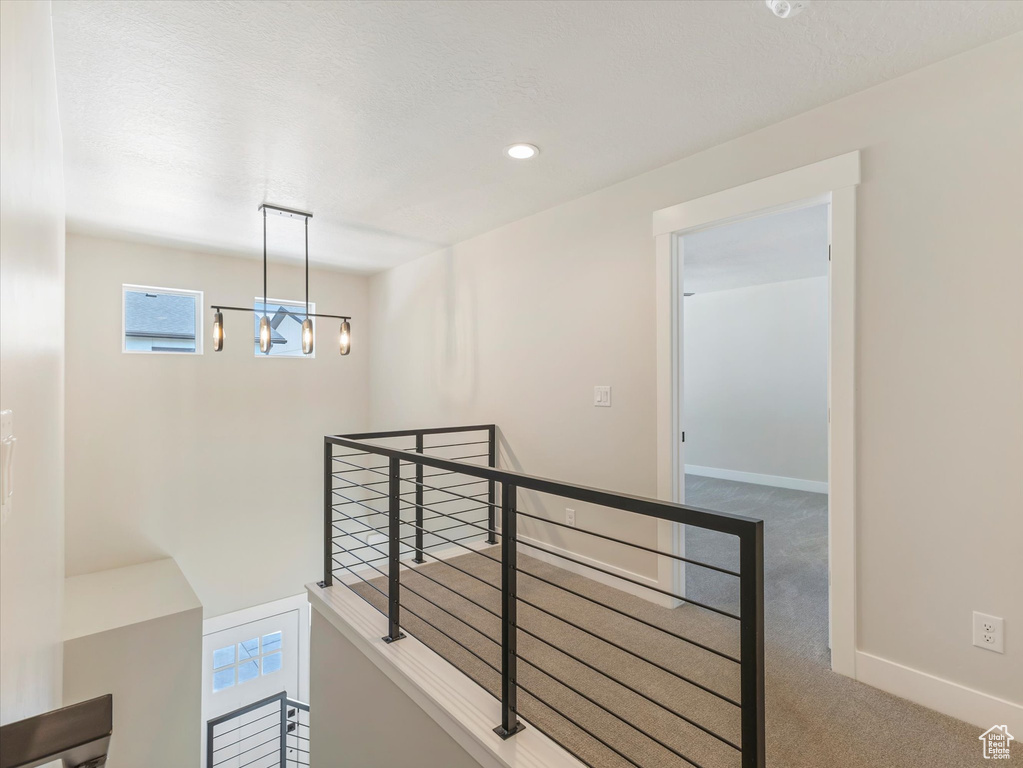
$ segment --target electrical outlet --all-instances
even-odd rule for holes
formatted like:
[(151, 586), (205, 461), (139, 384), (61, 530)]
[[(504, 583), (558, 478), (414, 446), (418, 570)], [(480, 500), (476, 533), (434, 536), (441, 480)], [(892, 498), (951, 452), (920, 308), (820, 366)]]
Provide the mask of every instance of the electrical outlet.
[(973, 612), (973, 644), (978, 647), (1004, 654), (1004, 622), (1002, 618), (980, 613)]
[(570, 508), (565, 508), (565, 516), (566, 524), (574, 527), (576, 524), (576, 515), (575, 510)]

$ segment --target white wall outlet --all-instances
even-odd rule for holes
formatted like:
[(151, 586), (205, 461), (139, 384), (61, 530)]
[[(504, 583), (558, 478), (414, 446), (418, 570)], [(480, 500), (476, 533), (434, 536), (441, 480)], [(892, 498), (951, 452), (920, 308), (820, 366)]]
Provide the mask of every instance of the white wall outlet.
[(594, 386), (594, 406), (599, 407), (611, 407), (611, 386)]
[(1004, 620), (1001, 618), (977, 612), (973, 612), (973, 644), (978, 647), (1004, 654)]
[(576, 523), (576, 515), (575, 510), (570, 508), (565, 508), (565, 520), (567, 525), (575, 527)]

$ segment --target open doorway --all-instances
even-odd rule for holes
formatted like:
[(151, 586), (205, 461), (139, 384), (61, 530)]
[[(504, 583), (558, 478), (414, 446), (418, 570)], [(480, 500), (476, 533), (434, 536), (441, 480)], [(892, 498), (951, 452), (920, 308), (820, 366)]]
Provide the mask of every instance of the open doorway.
[[(765, 522), (765, 626), (768, 638), (800, 653), (807, 662), (829, 667), (828, 515), (829, 201), (815, 200), (783, 211), (759, 215), (680, 235), (677, 244), (681, 289), (676, 292), (682, 364), (677, 382), (684, 434), (684, 462), (680, 466), (680, 489), (687, 505), (762, 518)], [(738, 606), (737, 580), (711, 570), (693, 567), (685, 569), (685, 595), (706, 604)], [(738, 566), (738, 546), (733, 537), (693, 528), (685, 532), (686, 556), (728, 569)]]

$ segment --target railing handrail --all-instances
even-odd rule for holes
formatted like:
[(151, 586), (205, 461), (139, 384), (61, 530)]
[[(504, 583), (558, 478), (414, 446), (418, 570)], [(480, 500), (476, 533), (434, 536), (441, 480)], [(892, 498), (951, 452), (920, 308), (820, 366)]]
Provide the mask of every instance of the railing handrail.
[[(761, 520), (733, 513), (714, 511), (694, 506), (590, 487), (518, 472), (432, 456), (370, 442), (356, 434), (325, 436), (325, 442), (401, 460), (499, 482), (513, 484), (520, 488), (610, 507), (627, 507), (628, 511), (682, 524), (692, 525), (727, 534), (739, 535), (762, 524)], [(486, 426), (443, 428), (431, 430), (410, 430), (399, 433), (364, 433), (370, 436), (380, 438), (417, 435), (421, 432), (433, 433), (465, 431), (477, 431), (490, 428)]]
[[(308, 735), (303, 736), (289, 729), (289, 722), (303, 725), (299, 718), (298, 711), (310, 712), (308, 703), (289, 698), (286, 689), (206, 721), (206, 768), (215, 768), (214, 752), (236, 746), (238, 742), (216, 747), (215, 740), (261, 720), (271, 715), (278, 715), (274, 711), (219, 734), (215, 733), (216, 727), (276, 703), (279, 708), (279, 745), (273, 749), (279, 750), (278, 761), (273, 768), (285, 768), (289, 765), (307, 765), (296, 759), (292, 759), (287, 756), (287, 751), (297, 749), (301, 751), (297, 743), (293, 745), (288, 743), (287, 738), (293, 738), (297, 741), (308, 741)], [(293, 707), (296, 711), (294, 715), (296, 719), (292, 721), (290, 711)], [(262, 756), (259, 760), (275, 754), (272, 752)], [(256, 746), (265, 746), (267, 742)], [(220, 760), (230, 759), (230, 756)]]
[[(741, 747), (677, 711), (673, 714), (740, 752), (742, 768), (764, 768), (764, 699), (763, 521), (752, 517), (580, 485), (496, 467), (497, 427), (491, 424), (354, 433), (324, 436), (324, 588), (333, 584), (335, 538), (357, 535), (334, 524), (336, 477), (363, 489), (374, 488), (374, 500), (388, 504), (383, 510), (338, 493), (348, 503), (358, 504), (387, 519), (386, 529), (373, 527), (356, 517), (342, 517), (386, 536), (385, 543), (340, 550), (387, 579), (386, 592), (355, 572), (351, 572), (386, 599), (387, 634), (382, 639), (389, 644), (406, 636), (401, 631), (401, 569), (413, 567), (400, 560), (404, 540), (400, 526), (411, 525), (416, 529), (413, 564), (424, 563), (424, 533), (482, 556), (501, 566), (500, 586), (478, 579), (501, 592), (501, 615), (484, 609), (501, 619), (501, 670), (447, 633), (442, 634), (501, 675), (502, 721), (495, 731), (506, 739), (521, 729), (516, 694), (520, 688), (534, 698), (540, 698), (517, 681), (517, 632), (521, 630), (544, 642), (551, 643), (517, 626), (517, 573), (522, 574), (603, 606), (597, 600), (517, 567), (517, 518), (519, 514), (554, 524), (518, 509), (518, 490), (523, 489), (735, 536), (739, 539), (739, 569), (734, 571), (582, 529), (578, 531), (739, 577), (739, 613), (735, 614), (635, 580), (523, 541), (526, 546), (737, 620), (740, 631), (738, 658), (661, 627), (654, 627), (685, 642), (740, 664), (739, 702), (670, 670), (675, 676), (740, 708)], [(423, 511), (441, 512), (423, 501), (424, 489), (451, 493), (422, 481), (437, 475), (460, 474), (488, 483), (488, 501), (479, 503), (488, 510), (487, 529), (464, 520), (482, 533), (451, 539), (424, 527)], [(424, 436), (486, 431), (487, 465), (464, 461), (478, 456), (443, 458), (424, 451), (477, 443), (425, 444)], [(493, 546), (500, 535), (500, 559), (458, 542), (485, 533)], [(541, 702), (632, 764), (638, 765), (607, 742), (541, 698)], [(353, 553), (368, 547), (388, 563), (385, 571)], [(686, 755), (633, 724), (637, 731), (691, 764)], [(397, 447), (373, 441), (414, 436), (415, 447)], [(380, 476), (380, 481), (359, 483), (346, 477), (351, 472), (370, 472)], [(376, 466), (363, 466), (346, 458), (372, 455), (387, 459)], [(619, 719), (624, 718), (537, 666), (548, 675)], [(401, 488), (403, 482), (415, 484), (415, 501), (410, 508)], [(415, 466), (415, 479), (402, 474), (402, 461)], [(416, 509), (416, 524), (401, 519), (402, 511)], [(439, 628), (405, 605), (404, 609), (439, 632)], [(604, 604), (609, 609), (652, 627), (650, 623)], [(601, 673), (629, 690), (637, 691), (606, 672)], [(334, 446), (354, 450), (334, 456)], [(495, 523), (498, 508), (502, 517), (500, 534)], [(424, 466), (442, 471), (424, 476)], [(495, 497), (496, 483), (501, 483), (501, 501)], [(426, 600), (458, 619), (456, 615), (431, 600)], [(451, 568), (478, 578), (449, 562)], [(352, 468), (338, 470), (337, 461)], [(454, 492), (452, 496), (476, 500)], [(405, 587), (422, 599), (425, 595)], [(457, 519), (457, 514), (439, 514)]]

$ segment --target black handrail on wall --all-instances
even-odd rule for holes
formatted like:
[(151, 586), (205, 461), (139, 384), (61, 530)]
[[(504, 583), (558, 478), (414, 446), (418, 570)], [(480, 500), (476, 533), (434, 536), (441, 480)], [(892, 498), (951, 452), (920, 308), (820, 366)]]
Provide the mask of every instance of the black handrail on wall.
[[(765, 767), (763, 522), (757, 519), (567, 483), (497, 468), (496, 425), (476, 425), (325, 436), (324, 451), (324, 588), (333, 585), (335, 571), (344, 570), (386, 598), (387, 642), (402, 639), (401, 609), (427, 624), (501, 676), (502, 721), (494, 730), (506, 739), (521, 729), (516, 696), (520, 688), (631, 764), (640, 765), (601, 737), (523, 686), (517, 676), (517, 661), (523, 660), (614, 717), (622, 717), (547, 670), (519, 655), (516, 642), (519, 631), (550, 646), (550, 642), (517, 624), (517, 606), (521, 602), (639, 659), (740, 709), (740, 739), (738, 744), (561, 648), (557, 650), (741, 753), (741, 768)], [(739, 614), (657, 588), (517, 537), (518, 516), (559, 526), (739, 578)], [(631, 614), (518, 567), (517, 550), (520, 544), (738, 621), (740, 638), (738, 657)], [(518, 595), (517, 581), (519, 574), (544, 583), (739, 665), (740, 695), (739, 701), (693, 680)], [(519, 490), (533, 491), (736, 536), (739, 541), (739, 570), (734, 571), (533, 515), (518, 508)], [(400, 601), (402, 588), (477, 631), (467, 621), (400, 581), (401, 567), (415, 569), (402, 559), (403, 552), (414, 565), (426, 562), (424, 555), (501, 592), (500, 614), (461, 593), (457, 594), (501, 621), (501, 668), (497, 667)], [(430, 552), (426, 537), (435, 538), (441, 547), (457, 546), (500, 565), (500, 587)], [(685, 754), (632, 722), (629, 726), (691, 765), (698, 765)], [(479, 546), (485, 536), (486, 544), (500, 543), (500, 558), (464, 542), (474, 538)], [(476, 479), (443, 485), (426, 479), (453, 475)], [(475, 505), (452, 513), (438, 508), (453, 501)], [(455, 525), (430, 529), (424, 523), (442, 519)], [(425, 503), (426, 492), (444, 494), (443, 500)], [(462, 455), (446, 457), (427, 452), (452, 449)], [(484, 519), (468, 520), (462, 515), (487, 511)], [(419, 575), (449, 590), (449, 586), (419, 570)], [(414, 446), (385, 444), (414, 437)], [(386, 518), (386, 528), (371, 524), (374, 518)], [(471, 440), (450, 437), (484, 432)], [(426, 441), (448, 435), (442, 443), (428, 445)], [(359, 574), (369, 569), (377, 573), (369, 579)], [(387, 581), (386, 593), (372, 581)], [(412, 476), (401, 475), (406, 466), (415, 470)], [(501, 528), (497, 526), (496, 509), (501, 508)], [(359, 508), (356, 515), (346, 513), (353, 504)], [(401, 516), (414, 510), (414, 522)], [(472, 492), (475, 487), (485, 483), (486, 491)], [(501, 500), (497, 502), (496, 485), (501, 484)], [(471, 463), (472, 459), (486, 459), (487, 464)], [(356, 499), (352, 491), (370, 494)], [(415, 531), (403, 537), (403, 526)], [(371, 542), (374, 534), (387, 540)], [(386, 570), (373, 564), (386, 561)], [(473, 531), (459, 536), (458, 529)]]

